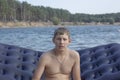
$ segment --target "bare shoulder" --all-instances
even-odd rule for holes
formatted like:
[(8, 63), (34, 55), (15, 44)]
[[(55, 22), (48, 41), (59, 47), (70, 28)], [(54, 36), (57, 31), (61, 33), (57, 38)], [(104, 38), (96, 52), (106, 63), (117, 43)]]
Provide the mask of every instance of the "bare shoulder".
[(79, 56), (79, 53), (75, 50), (69, 50), (70, 54), (75, 56)]
[(70, 51), (70, 55), (75, 59), (75, 58), (79, 58), (80, 56), (78, 52), (74, 50), (68, 50)]
[(51, 56), (51, 51), (46, 51), (48, 52), (44, 52), (40, 57), (39, 60), (46, 61), (47, 61), (51, 58), (50, 54)]

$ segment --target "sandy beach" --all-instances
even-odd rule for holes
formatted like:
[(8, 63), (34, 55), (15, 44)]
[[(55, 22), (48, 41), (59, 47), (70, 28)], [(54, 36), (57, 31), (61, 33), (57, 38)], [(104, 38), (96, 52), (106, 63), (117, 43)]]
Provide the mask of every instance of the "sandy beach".
[(49, 26), (54, 25), (50, 22), (0, 22), (0, 27), (3, 28), (10, 28), (23, 27), (37, 27), (40, 26), (38, 27), (45, 26)]
[(75, 23), (71, 22), (62, 22), (58, 25), (53, 25), (53, 23), (51, 22), (0, 22), (0, 28), (11, 28), (24, 27), (43, 27), (52, 26), (50, 27), (55, 26), (70, 26), (75, 25), (73, 26), (80, 25), (120, 25), (120, 23), (108, 24), (110, 23), (94, 23), (96, 22), (88, 23), (83, 23), (79, 22)]

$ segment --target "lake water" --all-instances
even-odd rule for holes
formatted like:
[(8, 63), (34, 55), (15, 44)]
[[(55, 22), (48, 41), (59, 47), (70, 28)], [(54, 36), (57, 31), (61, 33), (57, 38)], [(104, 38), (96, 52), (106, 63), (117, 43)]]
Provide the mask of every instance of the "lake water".
[[(52, 44), (52, 38), (54, 30), (58, 27), (30, 27), (28, 28), (0, 28), (0, 43), (11, 44), (9, 45), (14, 45), (18, 46), (35, 50), (40, 51), (45, 51), (53, 48), (54, 46), (53, 42)], [(111, 43), (120, 43), (120, 26), (68, 26), (70, 27), (66, 27), (70, 30), (71, 34), (72, 41), (70, 45), (68, 46), (72, 49), (79, 50), (79, 49), (83, 49), (100, 45)]]

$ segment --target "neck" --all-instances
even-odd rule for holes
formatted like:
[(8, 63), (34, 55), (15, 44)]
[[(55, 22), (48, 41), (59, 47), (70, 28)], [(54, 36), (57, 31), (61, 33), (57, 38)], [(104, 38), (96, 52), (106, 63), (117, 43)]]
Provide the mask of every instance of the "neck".
[(55, 55), (59, 56), (63, 56), (67, 54), (68, 53), (68, 49), (62, 50), (57, 50), (56, 48), (54, 49), (53, 50)]

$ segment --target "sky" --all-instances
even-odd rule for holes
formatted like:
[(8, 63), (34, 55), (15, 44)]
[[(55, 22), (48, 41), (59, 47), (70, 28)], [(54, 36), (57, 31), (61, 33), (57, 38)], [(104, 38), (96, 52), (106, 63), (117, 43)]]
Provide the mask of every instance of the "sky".
[(55, 8), (64, 9), (69, 11), (69, 12), (74, 14), (77, 13), (93, 14), (102, 14), (111, 13), (115, 13), (120, 12), (120, 0), (17, 0), (21, 2), (24, 1), (25, 1), (32, 5), (41, 6)]

